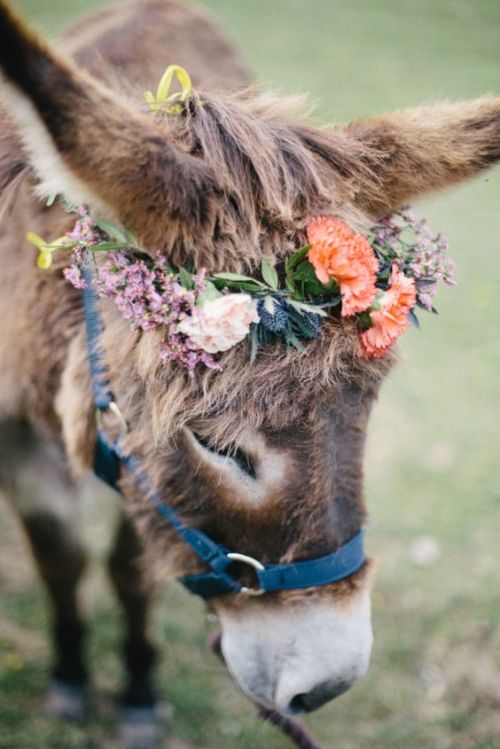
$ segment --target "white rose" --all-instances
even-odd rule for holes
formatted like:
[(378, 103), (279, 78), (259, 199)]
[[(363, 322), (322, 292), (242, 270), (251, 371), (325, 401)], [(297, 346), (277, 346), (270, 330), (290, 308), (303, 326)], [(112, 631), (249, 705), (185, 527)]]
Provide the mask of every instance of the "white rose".
[(178, 330), (188, 336), (197, 347), (209, 353), (215, 353), (228, 350), (248, 335), (251, 324), (259, 321), (255, 299), (246, 294), (228, 294), (206, 302), (196, 310), (196, 314), (180, 322), (178, 326)]

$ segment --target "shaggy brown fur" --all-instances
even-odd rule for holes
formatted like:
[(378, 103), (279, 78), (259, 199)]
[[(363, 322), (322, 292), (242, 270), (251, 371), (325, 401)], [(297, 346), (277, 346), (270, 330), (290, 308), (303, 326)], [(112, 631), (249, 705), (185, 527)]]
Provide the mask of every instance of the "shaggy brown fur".
[[(319, 129), (300, 114), (302, 102), (255, 94), (248, 89), (248, 78), (229, 44), (207, 17), (175, 0), (134, 0), (84, 21), (64, 38), (59, 54), (38, 40), (0, 0), (0, 60), (8, 115), (1, 116), (0, 143), (0, 321), (0, 485), (17, 505), (54, 605), (55, 677), (77, 688), (72, 718), (82, 714), (85, 690), (84, 631), (75, 591), (85, 558), (67, 518), (49, 507), (53, 497), (74, 498), (68, 467), (74, 475), (91, 468), (95, 441), (95, 422), (80, 294), (62, 276), (63, 257), (47, 272), (36, 268), (34, 248), (24, 240), (27, 229), (53, 240), (74, 223), (58, 204), (49, 208), (37, 196), (59, 191), (135, 231), (147, 252), (166, 251), (174, 263), (190, 263), (210, 270), (254, 270), (264, 255), (278, 263), (305, 241), (305, 227), (312, 216), (329, 213), (362, 230), (378, 215), (417, 195), (467, 178), (500, 159), (500, 98), (437, 105), (340, 128)], [(268, 563), (310, 558), (336, 549), (359, 529), (365, 518), (362, 485), (363, 450), (369, 412), (393, 356), (368, 364), (360, 355), (356, 322), (329, 318), (305, 355), (268, 346), (251, 366), (247, 340), (222, 356), (222, 372), (198, 371), (195, 377), (159, 361), (160, 334), (132, 332), (112, 304), (103, 303), (103, 344), (113, 393), (130, 427), (127, 446), (139, 454), (152, 483), (189, 523), (201, 527), (216, 541)], [(122, 520), (110, 562), (111, 576), (126, 614), (124, 654), (129, 680), (122, 702), (133, 708), (155, 705), (151, 676), (155, 653), (145, 633), (149, 598), (148, 582), (200, 569), (199, 561), (170, 531), (128, 475), (121, 476), (125, 508), (133, 520)], [(347, 610), (369, 587), (372, 564), (366, 564), (360, 572), (339, 584), (252, 599), (231, 595), (213, 603), (219, 612), (243, 607), (245, 616), (294, 609), (322, 595)], [(197, 88), (180, 117), (146, 114), (141, 92), (154, 87), (165, 66), (173, 61), (189, 68)], [(146, 568), (136, 565), (141, 549), (138, 531), (146, 548)], [(221, 467), (220, 453), (240, 455), (240, 466), (228, 456)], [(245, 569), (235, 571), (247, 585), (253, 584)], [(51, 692), (61, 715), (58, 688)], [(64, 467), (50, 457), (64, 454)]]
[[(29, 34), (2, 1), (0, 8), (1, 66), (11, 88), (29, 101), (65, 168), (95, 197), (95, 205), (136, 232), (148, 252), (167, 251), (176, 264), (190, 260), (211, 270), (253, 269), (264, 254), (278, 261), (304, 241), (304, 228), (312, 215), (335, 214), (361, 229), (374, 216), (414, 196), (470, 176), (500, 159), (500, 99), (492, 98), (469, 103), (428, 107), (342, 129), (318, 129), (297, 115), (296, 102), (245, 93), (214, 92), (212, 85), (231, 89), (246, 76), (209, 22), (174, 2), (129, 2), (121, 19), (109, 11), (79, 27), (82, 41), (69, 46), (78, 59), (109, 85), (105, 87)], [(144, 466), (166, 497), (217, 539), (268, 561), (310, 556), (338, 546), (361, 525), (364, 515), (361, 485), (363, 444), (368, 411), (391, 359), (369, 365), (359, 358), (356, 324), (330, 320), (319, 337), (308, 346), (308, 357), (270, 347), (250, 366), (246, 341), (222, 357), (223, 373), (199, 372), (194, 379), (158, 361), (159, 337), (130, 332), (113, 308), (104, 305), (106, 329), (104, 340), (114, 394), (131, 427), (130, 445), (143, 456)], [(52, 239), (71, 223), (58, 207), (47, 209), (33, 198), (34, 177), (26, 170), (21, 184), (17, 184), (1, 236), (2, 267), (0, 313), (4, 323), (1, 338), (1, 412), (10, 416), (22, 414), (54, 436), (61, 434), (72, 466), (81, 469), (90, 466), (94, 438), (92, 409), (79, 295), (62, 280), (59, 266), (44, 274), (34, 267), (34, 255), (22, 239), (28, 228)], [(286, 455), (288, 470), (284, 483), (261, 503), (251, 505), (238, 497), (197, 453), (186, 429), (197, 432), (215, 448), (234, 447), (255, 434)], [(136, 90), (150, 71), (161, 67), (159, 60), (184, 62), (199, 77), (199, 89), (180, 118), (141, 114)], [(155, 559), (168, 559), (175, 572), (194, 567), (190, 553), (175, 542), (126, 477), (122, 484)], [(25, 159), (11, 148), (17, 136), (7, 127), (1, 165), (3, 187), (19, 182)], [(179, 26), (166, 60), (159, 28), (172, 17)], [(195, 29), (192, 46), (173, 44), (190, 25)], [(113, 91), (123, 75), (128, 81), (120, 95)], [(130, 43), (121, 58), (117, 39)], [(227, 80), (222, 71), (232, 61)]]

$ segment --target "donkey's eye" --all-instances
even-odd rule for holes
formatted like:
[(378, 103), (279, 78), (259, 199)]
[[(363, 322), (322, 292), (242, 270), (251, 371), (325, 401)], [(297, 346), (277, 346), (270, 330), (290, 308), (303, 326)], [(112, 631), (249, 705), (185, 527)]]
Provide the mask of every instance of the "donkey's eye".
[(239, 448), (221, 448), (216, 450), (211, 447), (207, 440), (196, 433), (192, 433), (199, 444), (205, 449), (214, 454), (224, 458), (230, 459), (236, 463), (238, 467), (250, 477), (254, 479), (257, 477), (255, 466), (250, 457), (246, 452)]

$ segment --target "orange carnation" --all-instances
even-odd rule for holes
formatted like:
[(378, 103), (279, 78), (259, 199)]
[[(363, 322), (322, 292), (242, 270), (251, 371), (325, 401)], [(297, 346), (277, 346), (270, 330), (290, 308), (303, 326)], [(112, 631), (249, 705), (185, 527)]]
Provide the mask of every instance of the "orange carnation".
[(313, 245), (308, 253), (308, 258), (315, 270), (316, 275), (321, 283), (326, 284), (333, 278), (338, 283), (342, 297), (342, 316), (347, 317), (368, 309), (376, 297), (376, 275), (378, 268), (378, 262), (369, 243), (365, 237), (352, 231), (346, 223), (339, 219), (322, 216), (314, 219), (309, 223), (307, 230), (308, 241)]
[(379, 301), (381, 309), (370, 312), (372, 326), (360, 335), (364, 358), (378, 358), (383, 357), (399, 336), (409, 327), (408, 314), (416, 303), (416, 291), (414, 279), (405, 276), (394, 264), (391, 273), (390, 286)]

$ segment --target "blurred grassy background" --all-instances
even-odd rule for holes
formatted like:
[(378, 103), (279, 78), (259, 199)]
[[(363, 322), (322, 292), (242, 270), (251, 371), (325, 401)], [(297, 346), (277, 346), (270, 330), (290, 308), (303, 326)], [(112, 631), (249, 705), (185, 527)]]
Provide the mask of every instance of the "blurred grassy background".
[[(457, 267), (458, 287), (439, 294), (440, 317), (422, 319), (422, 332), (410, 331), (404, 341), (405, 363), (389, 378), (372, 418), (366, 471), (368, 499), (372, 518), (369, 547), (381, 559), (374, 595), (375, 648), (370, 673), (353, 691), (306, 721), (326, 749), (444, 749), (492, 749), (500, 747), (500, 446), (499, 392), (500, 352), (498, 293), (500, 286), (500, 175), (498, 170), (417, 206), (433, 227), (449, 234)], [(317, 100), (319, 113), (326, 119), (339, 121), (441, 98), (463, 98), (500, 90), (500, 3), (496, 0), (271, 0), (205, 0), (204, 4), (220, 15), (259, 79), (287, 92), (310, 91)], [(0, 532), (0, 749), (106, 749), (114, 747), (111, 696), (116, 691), (121, 672), (116, 653), (120, 616), (97, 563), (92, 567), (85, 592), (92, 619), (91, 652), (97, 690), (96, 711), (87, 729), (69, 728), (46, 720), (39, 712), (50, 655), (46, 644), (47, 608), (14, 525), (9, 521)], [(251, 707), (236, 695), (221, 668), (205, 652), (204, 641), (208, 628), (201, 605), (173, 587), (161, 599), (156, 622), (157, 637), (166, 641), (159, 681), (174, 710), (166, 747), (201, 746), (216, 749), (286, 748), (282, 738), (256, 721)], [(97, 0), (16, 0), (28, 17), (53, 34), (79, 13), (103, 4)], [(99, 558), (106, 543), (100, 519), (90, 511), (85, 528)]]

